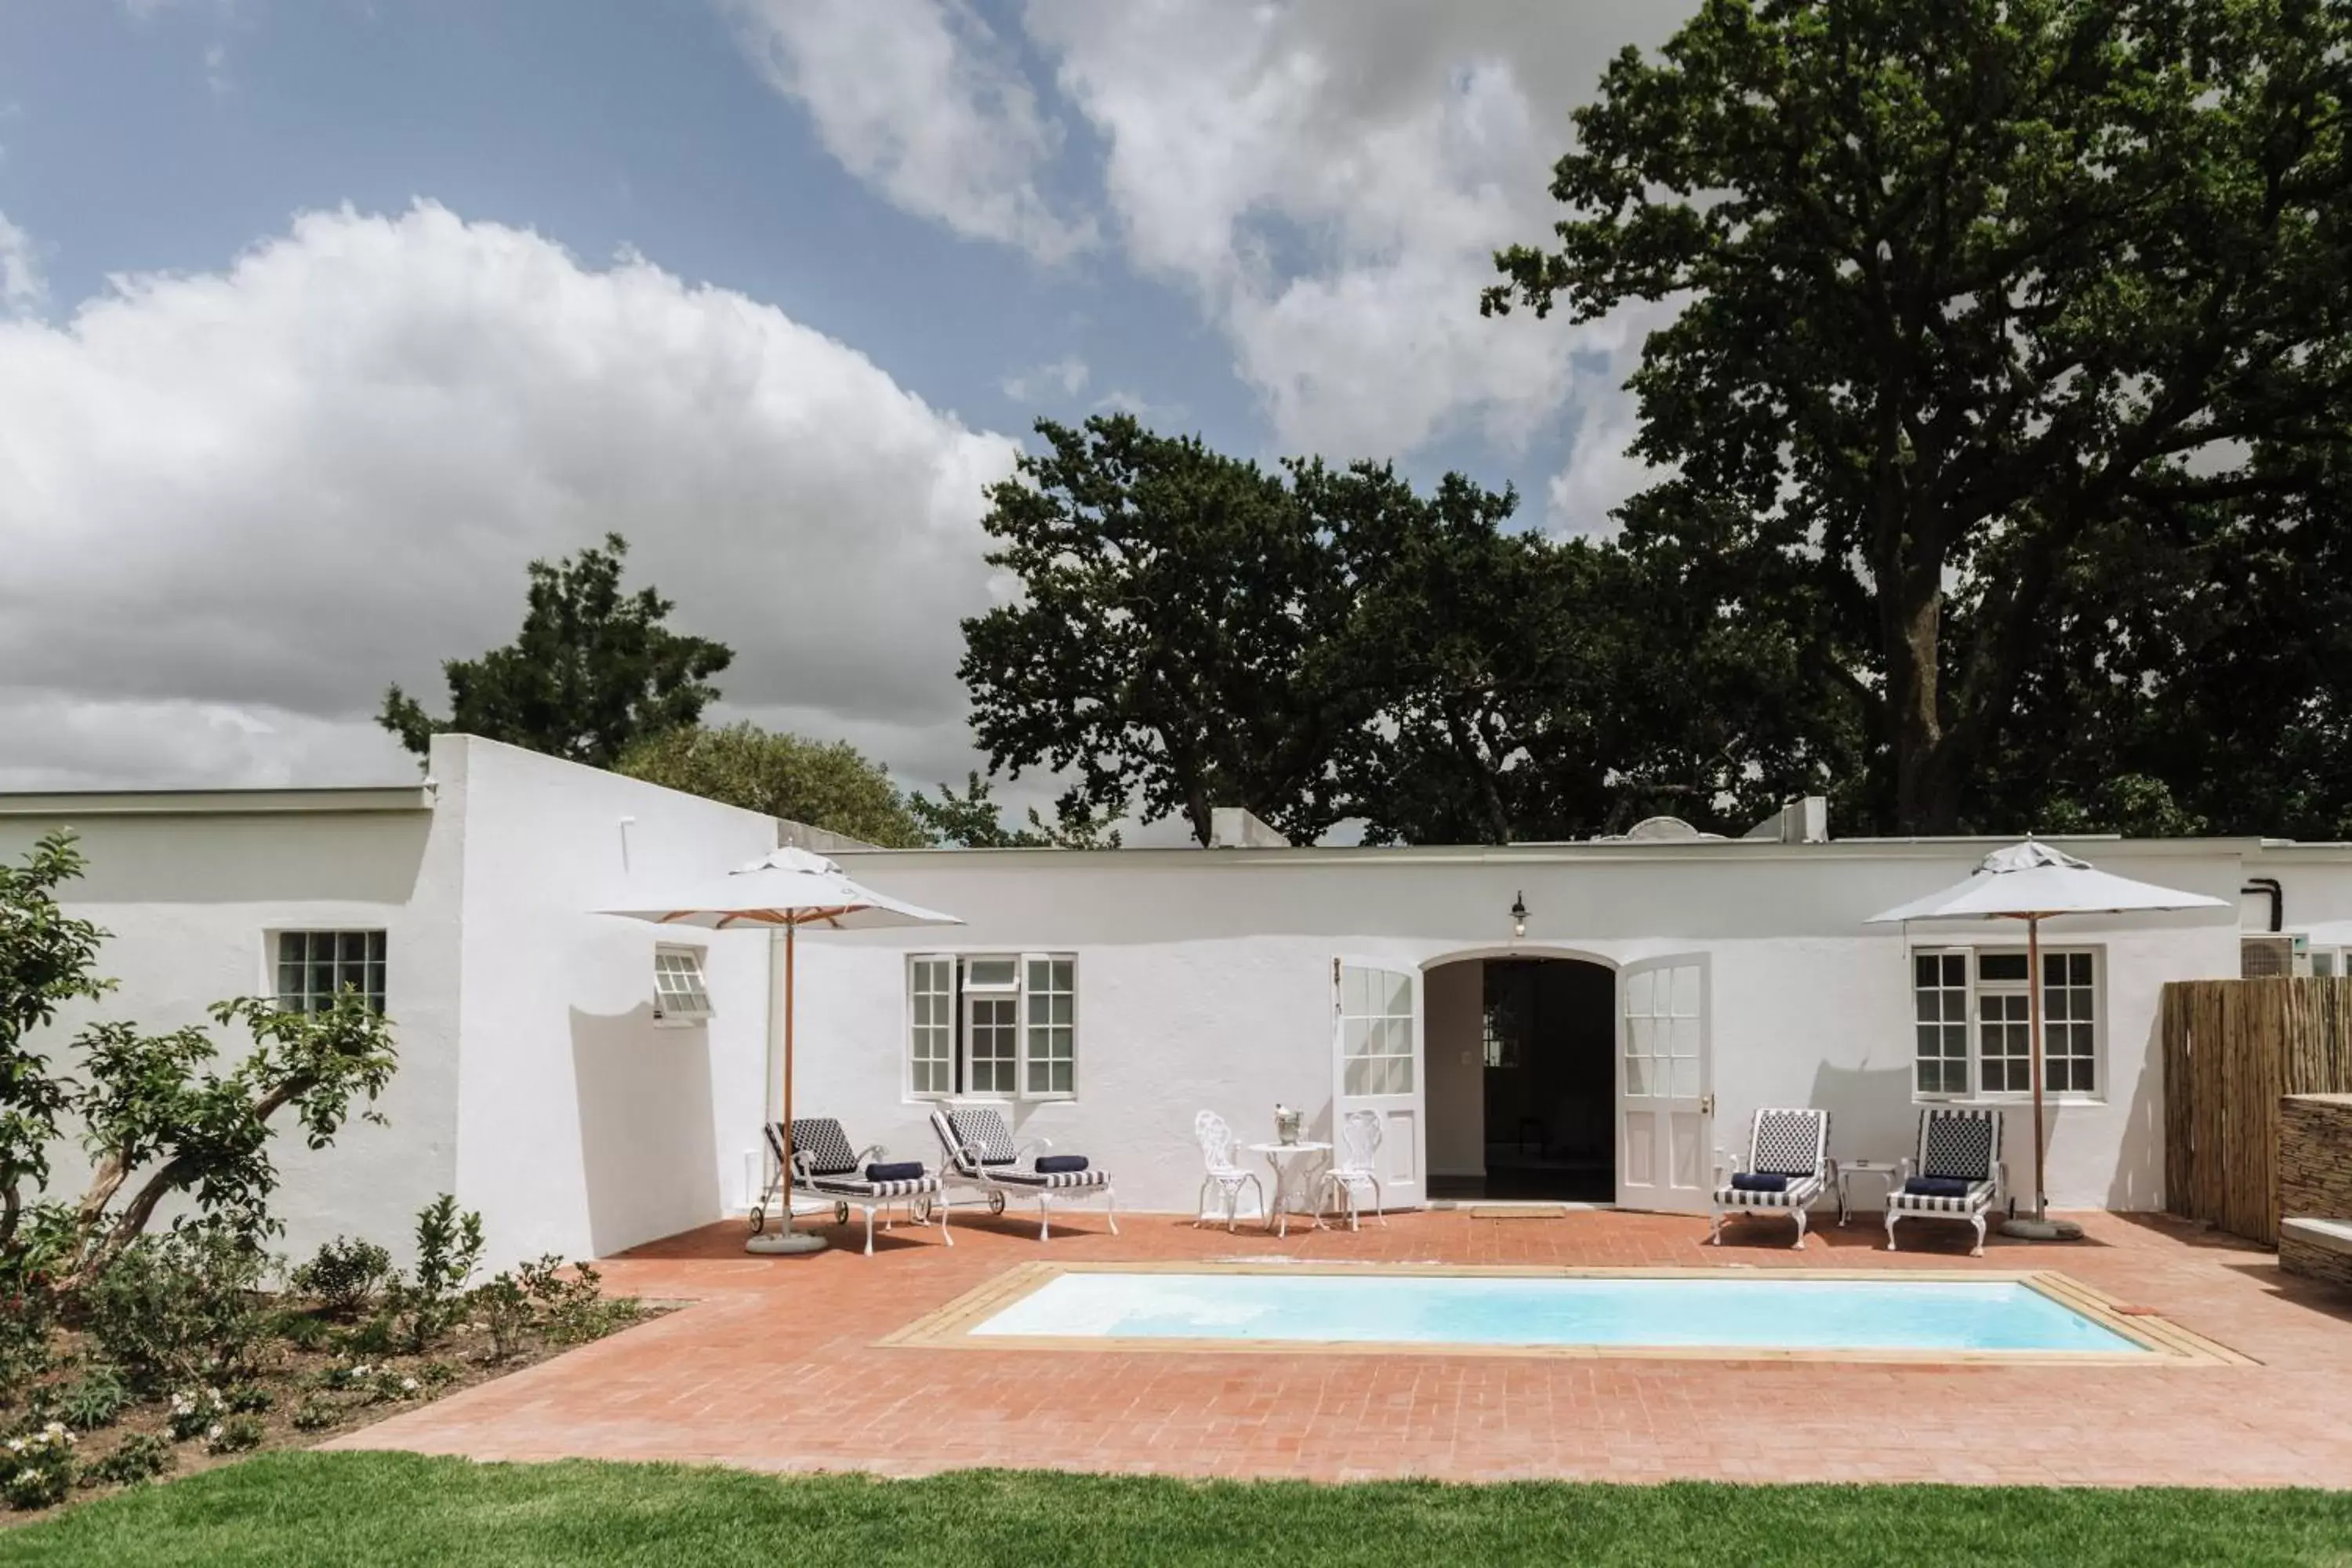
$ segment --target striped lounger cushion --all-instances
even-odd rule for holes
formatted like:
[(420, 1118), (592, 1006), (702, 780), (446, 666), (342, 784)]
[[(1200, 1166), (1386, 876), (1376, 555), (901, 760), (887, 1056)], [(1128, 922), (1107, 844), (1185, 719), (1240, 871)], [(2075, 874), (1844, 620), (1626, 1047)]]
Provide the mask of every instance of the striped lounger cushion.
[(1820, 1165), (1828, 1140), (1829, 1116), (1821, 1110), (1759, 1110), (1752, 1133), (1749, 1169), (1755, 1173), (1784, 1174), (1789, 1182), (1782, 1192), (1755, 1191), (1727, 1185), (1716, 1190), (1715, 1200), (1719, 1206), (1788, 1209), (1807, 1207), (1819, 1196), (1826, 1185), (1826, 1174)]
[(1994, 1198), (1993, 1170), (1999, 1157), (2000, 1122), (1996, 1112), (1933, 1108), (1922, 1113), (1917, 1164), (1919, 1175), (1965, 1181), (1969, 1184), (1964, 1196), (1947, 1196), (1895, 1191), (1888, 1198), (1889, 1213), (1970, 1215), (1989, 1206)]
[(830, 1118), (795, 1119), (792, 1122), (792, 1143), (796, 1155), (805, 1154), (810, 1173), (797, 1184), (810, 1190), (840, 1196), (862, 1198), (894, 1198), (940, 1192), (940, 1179), (932, 1175), (880, 1183), (866, 1180), (859, 1173), (856, 1155), (837, 1120)]
[(1086, 1171), (1045, 1173), (1019, 1167), (992, 1168), (989, 1173), (993, 1180), (1046, 1190), (1059, 1190), (1105, 1185), (1109, 1179), (1105, 1172), (1090, 1169)]
[(1715, 1194), (1716, 1202), (1725, 1206), (1769, 1208), (1790, 1208), (1809, 1205), (1823, 1191), (1824, 1178), (1817, 1173), (1800, 1178), (1792, 1178), (1783, 1191), (1753, 1191), (1727, 1186), (1717, 1189)]
[(1887, 1199), (1889, 1210), (1905, 1213), (1946, 1215), (1969, 1215), (1988, 1205), (1993, 1199), (1994, 1183), (1987, 1180), (1971, 1183), (1965, 1195), (1956, 1196), (1915, 1194), (1899, 1191), (1891, 1194)]
[(803, 1184), (808, 1190), (850, 1197), (893, 1198), (934, 1194), (940, 1191), (940, 1178), (928, 1174), (922, 1177), (877, 1183), (852, 1177), (812, 1177)]
[(982, 1173), (972, 1173), (967, 1161), (959, 1157), (958, 1165), (968, 1174), (979, 1173), (997, 1182), (1044, 1190), (1066, 1190), (1108, 1185), (1107, 1173), (1093, 1169), (1073, 1172), (1042, 1173), (1013, 1163), (1018, 1158), (1012, 1135), (1000, 1111), (983, 1108), (959, 1108), (947, 1112), (950, 1128), (960, 1147), (978, 1146), (982, 1152)]

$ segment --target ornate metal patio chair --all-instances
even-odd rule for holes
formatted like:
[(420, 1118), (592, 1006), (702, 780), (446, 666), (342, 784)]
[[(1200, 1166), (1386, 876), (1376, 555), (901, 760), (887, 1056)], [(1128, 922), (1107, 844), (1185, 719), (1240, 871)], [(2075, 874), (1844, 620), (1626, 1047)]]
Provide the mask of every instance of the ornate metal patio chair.
[(1998, 1110), (1933, 1106), (1921, 1112), (1916, 1153), (1902, 1160), (1891, 1183), (1885, 1215), (1888, 1251), (1896, 1250), (1895, 1228), (1898, 1219), (1923, 1217), (1967, 1220), (1976, 1236), (1970, 1255), (1982, 1256), (1988, 1214), (2007, 1184), (2005, 1168), (2000, 1160), (2001, 1120)]
[(1205, 1173), (1196, 1198), (1196, 1228), (1209, 1215), (1209, 1194), (1213, 1184), (1221, 1194), (1229, 1233), (1234, 1228), (1241, 1189), (1245, 1186), (1255, 1189), (1260, 1214), (1269, 1214), (1263, 1183), (1256, 1173), (1234, 1163), (1239, 1142), (1227, 1121), (1215, 1111), (1204, 1110), (1195, 1115), (1194, 1132), (1204, 1160)]
[(1734, 1213), (1784, 1215), (1794, 1219), (1796, 1233), (1792, 1247), (1801, 1249), (1804, 1247), (1810, 1207), (1834, 1178), (1835, 1166), (1826, 1154), (1831, 1121), (1829, 1111), (1812, 1109), (1761, 1109), (1755, 1113), (1746, 1166), (1714, 1191), (1710, 1205), (1712, 1245), (1720, 1246), (1724, 1218)]
[(1360, 1193), (1369, 1191), (1373, 1209), (1384, 1227), (1386, 1219), (1377, 1157), (1383, 1135), (1378, 1112), (1360, 1109), (1343, 1117), (1338, 1129), (1333, 1161), (1322, 1174), (1318, 1208), (1336, 1206), (1343, 1208), (1352, 1230), (1360, 1229)]

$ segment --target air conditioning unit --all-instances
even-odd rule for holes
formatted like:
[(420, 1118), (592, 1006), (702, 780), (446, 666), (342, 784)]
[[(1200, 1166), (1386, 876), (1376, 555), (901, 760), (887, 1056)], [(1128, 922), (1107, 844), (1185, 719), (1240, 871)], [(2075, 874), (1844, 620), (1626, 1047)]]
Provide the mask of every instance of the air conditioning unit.
[(2307, 937), (2294, 932), (2241, 936), (2241, 977), (2245, 979), (2308, 976), (2313, 973)]

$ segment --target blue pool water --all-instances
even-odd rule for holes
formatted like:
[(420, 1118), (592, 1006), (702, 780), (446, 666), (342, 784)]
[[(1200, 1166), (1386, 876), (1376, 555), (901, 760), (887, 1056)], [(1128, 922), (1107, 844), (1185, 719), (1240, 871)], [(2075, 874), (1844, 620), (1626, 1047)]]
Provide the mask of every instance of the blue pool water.
[(1773, 1350), (2021, 1351), (2155, 1353), (2021, 1282), (2000, 1281), (1458, 1276), (1077, 1272), (1060, 1275), (970, 1331), (974, 1335), (1531, 1346), (1694, 1347)]

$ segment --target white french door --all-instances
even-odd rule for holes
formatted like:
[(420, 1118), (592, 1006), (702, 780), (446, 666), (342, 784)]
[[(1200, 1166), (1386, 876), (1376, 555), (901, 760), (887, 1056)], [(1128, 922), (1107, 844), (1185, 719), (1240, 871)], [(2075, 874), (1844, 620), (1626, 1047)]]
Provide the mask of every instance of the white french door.
[(1419, 1207), (1425, 1200), (1423, 1166), (1425, 1118), (1418, 973), (1376, 963), (1333, 959), (1334, 1073), (1333, 1132), (1335, 1144), (1343, 1121), (1352, 1110), (1370, 1110), (1379, 1117), (1382, 1135), (1378, 1153), (1384, 1206), (1391, 1208)]
[(1618, 1089), (1622, 1118), (1619, 1142), (1618, 1204), (1628, 1208), (1685, 1213), (1706, 1213), (1712, 1177), (1711, 1125), (1713, 1108), (1707, 1005), (1708, 968), (1705, 956), (1692, 954), (1628, 963), (1621, 970)]

